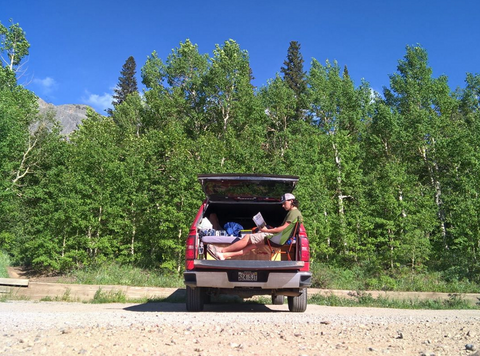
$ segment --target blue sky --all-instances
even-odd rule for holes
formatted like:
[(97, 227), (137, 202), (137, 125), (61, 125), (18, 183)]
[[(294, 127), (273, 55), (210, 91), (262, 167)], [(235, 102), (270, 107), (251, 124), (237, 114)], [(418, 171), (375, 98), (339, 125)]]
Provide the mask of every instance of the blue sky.
[(248, 52), (256, 86), (261, 87), (280, 72), (290, 41), (299, 41), (306, 71), (313, 57), (323, 65), (327, 59), (347, 68), (357, 87), (364, 78), (373, 89), (381, 92), (383, 87), (389, 86), (389, 75), (396, 73), (398, 61), (405, 56), (405, 46), (418, 44), (427, 50), (434, 77), (446, 74), (452, 89), (465, 86), (466, 73), (480, 73), (480, 22), (478, 18), (480, 4), (479, 0), (396, 0), (338, 0), (334, 1), (312, 0), (230, 0), (179, 0), (173, 1), (151, 0), (0, 0), (0, 22), (8, 27), (10, 18), (22, 27), (31, 45), (28, 60), (24, 65), (25, 72), (18, 81), (47, 102), (55, 104), (88, 104), (101, 113), (111, 104), (113, 89), (117, 84), (122, 67), (128, 57), (133, 55), (137, 64), (138, 83), (141, 89), (140, 69), (154, 50), (164, 60), (179, 44), (187, 39), (198, 45), (200, 53), (212, 56), (215, 45), (232, 39)]

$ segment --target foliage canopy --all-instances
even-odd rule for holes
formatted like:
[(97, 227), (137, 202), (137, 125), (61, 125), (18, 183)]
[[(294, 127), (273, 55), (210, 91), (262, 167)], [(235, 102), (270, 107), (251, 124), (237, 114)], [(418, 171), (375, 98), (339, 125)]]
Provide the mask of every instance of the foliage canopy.
[[(345, 268), (362, 267), (373, 275), (401, 271), (442, 271), (446, 278), (479, 282), (480, 210), (479, 104), (480, 80), (478, 75), (468, 73), (465, 88), (451, 92), (446, 77), (433, 78), (426, 51), (419, 46), (407, 46), (406, 52), (383, 95), (374, 92), (365, 81), (356, 87), (345, 68), (342, 72), (336, 62), (322, 64), (313, 58), (309, 73), (304, 73), (299, 43), (291, 41), (283, 72), (257, 90), (253, 86), (248, 52), (232, 39), (215, 46), (212, 57), (198, 52), (198, 46), (186, 39), (163, 60), (154, 51), (140, 70), (145, 93), (136, 96), (135, 62), (131, 56), (123, 67), (117, 100), (109, 118), (90, 111), (82, 126), (66, 140), (55, 126), (32, 131), (30, 125), (39, 119), (34, 95), (16, 83), (15, 74), (8, 65), (0, 69), (0, 245), (15, 261), (43, 269), (63, 270), (110, 261), (164, 269), (177, 273), (183, 268), (184, 243), (192, 220), (203, 198), (196, 176), (200, 173), (242, 172), (299, 175), (301, 179), (297, 192), (310, 240), (313, 260)], [(10, 64), (18, 64), (28, 47), (23, 41), (23, 52), (16, 52)], [(7, 30), (2, 26), (3, 40), (18, 27)], [(11, 42), (4, 42), (2, 50), (8, 50)]]

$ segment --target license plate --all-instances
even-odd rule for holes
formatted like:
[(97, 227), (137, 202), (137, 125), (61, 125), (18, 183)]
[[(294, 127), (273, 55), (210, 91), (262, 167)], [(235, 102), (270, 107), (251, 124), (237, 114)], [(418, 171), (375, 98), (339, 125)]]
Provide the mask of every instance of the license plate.
[(238, 272), (238, 281), (240, 282), (244, 281), (249, 282), (253, 282), (257, 281), (257, 272), (248, 271), (244, 271), (242, 272)]

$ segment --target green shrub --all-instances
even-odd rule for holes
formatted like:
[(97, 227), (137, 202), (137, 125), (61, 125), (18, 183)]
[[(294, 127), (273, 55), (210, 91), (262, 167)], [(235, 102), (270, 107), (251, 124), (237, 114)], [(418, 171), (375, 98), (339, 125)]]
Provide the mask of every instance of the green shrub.
[(381, 275), (380, 277), (376, 278), (367, 278), (365, 282), (365, 286), (367, 290), (376, 290), (389, 291), (396, 290), (397, 286), (396, 279), (393, 278), (387, 275)]
[(458, 271), (455, 269), (439, 272), (418, 272), (407, 267), (399, 268), (393, 271), (386, 271), (380, 272), (376, 269), (368, 266), (355, 266), (351, 268), (337, 267), (319, 263), (311, 263), (312, 279), (312, 287), (323, 289), (360, 290), (406, 291), (431, 292), (454, 293), (476, 293), (480, 288), (478, 284), (466, 279), (458, 279), (459, 275)]
[(312, 275), (312, 288), (331, 289), (344, 289), (348, 290), (365, 289), (363, 273), (359, 268), (349, 269), (328, 266), (323, 264), (312, 263), (311, 267)]
[(95, 304), (110, 303), (126, 303), (127, 299), (125, 293), (119, 290), (113, 290), (106, 292), (101, 289), (103, 288), (99, 288), (96, 292), (93, 299), (91, 303)]

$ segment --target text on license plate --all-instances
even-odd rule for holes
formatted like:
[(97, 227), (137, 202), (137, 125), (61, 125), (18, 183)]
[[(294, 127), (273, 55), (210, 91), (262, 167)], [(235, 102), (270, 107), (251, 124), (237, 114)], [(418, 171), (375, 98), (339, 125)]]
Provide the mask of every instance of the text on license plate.
[(238, 272), (238, 281), (257, 281), (257, 272), (249, 271), (241, 271), (243, 272)]

